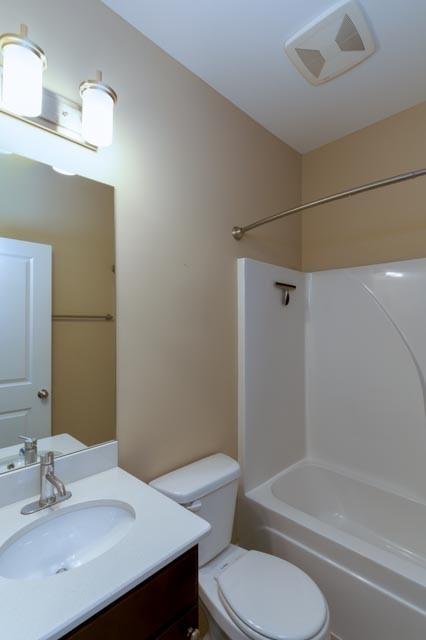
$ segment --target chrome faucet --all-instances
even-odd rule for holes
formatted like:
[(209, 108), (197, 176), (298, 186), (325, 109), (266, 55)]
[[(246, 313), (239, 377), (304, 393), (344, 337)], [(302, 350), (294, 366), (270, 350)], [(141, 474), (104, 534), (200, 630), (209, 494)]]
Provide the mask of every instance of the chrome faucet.
[(24, 446), (20, 449), (20, 453), (24, 458), (25, 465), (32, 464), (37, 462), (37, 439), (35, 438), (23, 435), (18, 435), (19, 438), (24, 441)]
[(54, 453), (50, 451), (40, 457), (40, 496), (39, 500), (24, 506), (20, 512), (24, 515), (28, 515), (62, 502), (70, 498), (72, 494), (66, 490), (64, 483), (54, 474)]

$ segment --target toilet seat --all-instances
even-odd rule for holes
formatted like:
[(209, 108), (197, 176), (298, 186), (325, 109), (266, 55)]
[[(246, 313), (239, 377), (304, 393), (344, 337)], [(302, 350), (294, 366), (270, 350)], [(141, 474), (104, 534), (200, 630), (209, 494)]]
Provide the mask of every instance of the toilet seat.
[(313, 640), (321, 635), (328, 622), (328, 610), (324, 597), (315, 583), (302, 571), (295, 566), (277, 557), (255, 551), (248, 551), (238, 558), (216, 577), (219, 596), (224, 608), (237, 627), (253, 640)]

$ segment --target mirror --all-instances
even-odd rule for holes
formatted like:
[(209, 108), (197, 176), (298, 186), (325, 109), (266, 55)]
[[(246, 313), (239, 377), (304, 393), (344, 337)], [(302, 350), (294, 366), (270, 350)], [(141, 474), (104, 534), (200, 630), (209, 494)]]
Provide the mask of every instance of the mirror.
[(112, 187), (80, 177), (59, 174), (52, 167), (10, 154), (0, 154), (0, 473), (36, 462), (42, 452), (49, 450), (62, 455), (115, 438), (115, 293), (114, 240), (114, 191)]

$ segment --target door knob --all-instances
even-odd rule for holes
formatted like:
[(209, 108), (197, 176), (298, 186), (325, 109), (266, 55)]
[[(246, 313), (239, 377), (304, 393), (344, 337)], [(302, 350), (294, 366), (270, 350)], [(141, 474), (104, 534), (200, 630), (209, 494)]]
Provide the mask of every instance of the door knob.
[(189, 640), (199, 640), (200, 636), (200, 632), (198, 628), (193, 629), (195, 628), (189, 627), (191, 628), (188, 628), (186, 636)]
[(48, 399), (49, 395), (49, 394), (48, 390), (44, 389), (42, 389), (38, 391), (37, 395), (41, 400), (45, 400)]

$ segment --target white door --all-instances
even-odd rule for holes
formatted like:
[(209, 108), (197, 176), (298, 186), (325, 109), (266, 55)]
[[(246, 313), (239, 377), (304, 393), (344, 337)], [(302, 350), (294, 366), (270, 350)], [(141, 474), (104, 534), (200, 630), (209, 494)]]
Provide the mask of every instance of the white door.
[(0, 447), (17, 444), (19, 434), (41, 437), (51, 435), (51, 283), (52, 275), (51, 246), (20, 241), (0, 237)]

